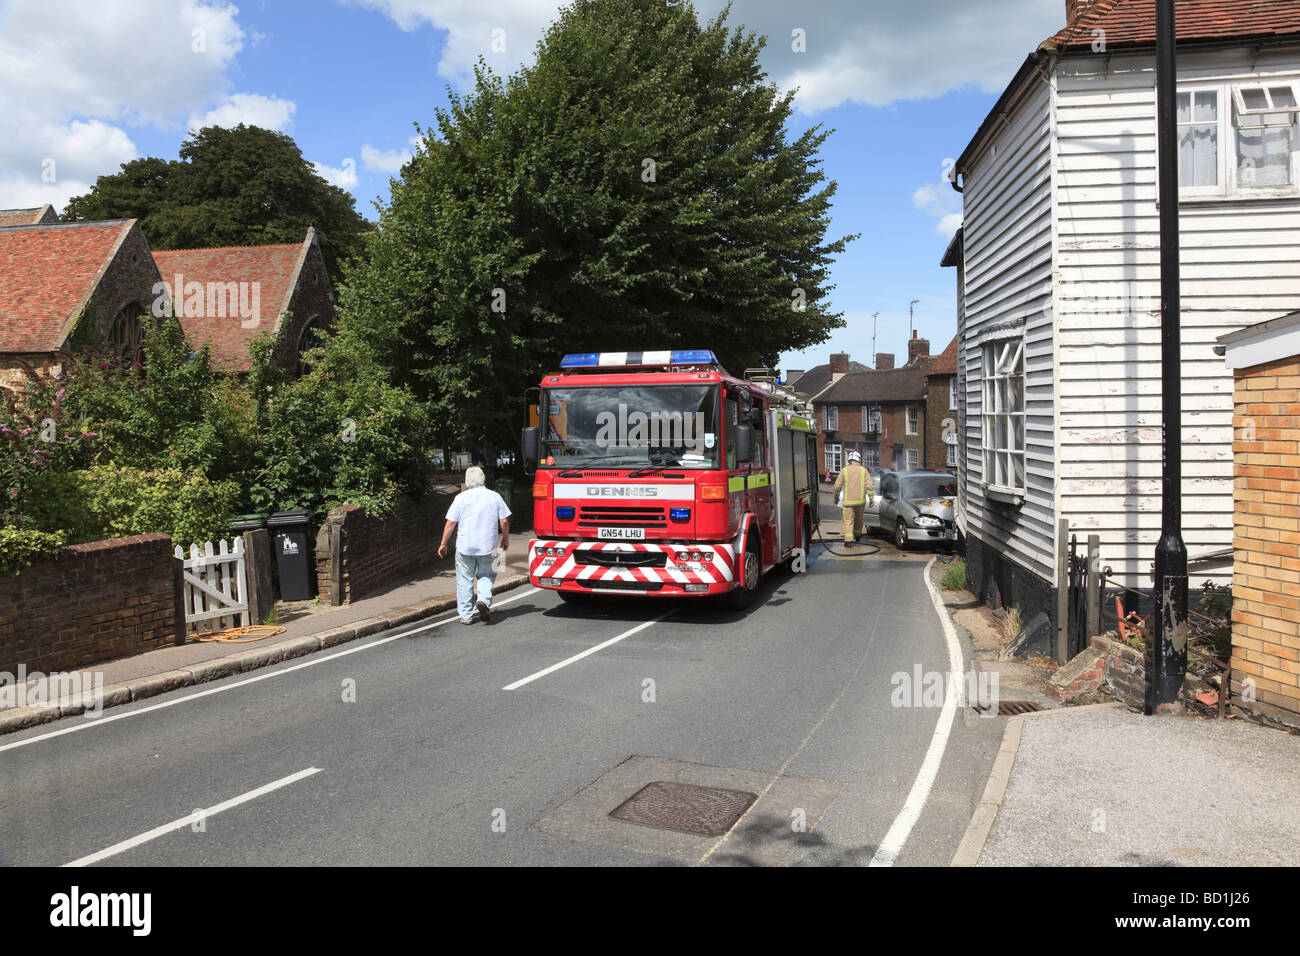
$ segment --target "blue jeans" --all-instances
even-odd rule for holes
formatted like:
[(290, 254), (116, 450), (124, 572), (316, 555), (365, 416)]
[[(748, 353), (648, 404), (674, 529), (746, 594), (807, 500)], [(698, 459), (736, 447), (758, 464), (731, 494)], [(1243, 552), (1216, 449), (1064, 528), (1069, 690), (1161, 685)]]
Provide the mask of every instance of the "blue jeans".
[(494, 566), (495, 554), (467, 555), (457, 551), (456, 558), (458, 611), (462, 620), (469, 620), (474, 613), (476, 601), (481, 601), (491, 608), (492, 588), (496, 574)]

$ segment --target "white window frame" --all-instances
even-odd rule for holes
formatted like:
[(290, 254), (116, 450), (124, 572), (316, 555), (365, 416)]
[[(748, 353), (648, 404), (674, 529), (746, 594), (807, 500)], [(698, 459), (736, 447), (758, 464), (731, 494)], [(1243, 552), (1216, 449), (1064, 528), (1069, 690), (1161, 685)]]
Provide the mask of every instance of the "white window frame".
[(955, 467), (958, 465), (957, 454), (958, 445), (954, 429), (952, 437), (946, 443), (946, 466), (951, 467)]
[(906, 407), (906, 434), (909, 436), (916, 436), (919, 432), (919, 407), (914, 405), (910, 405)]
[[(990, 489), (1019, 497), (1025, 494), (1025, 381), (1024, 377), (1025, 341), (1021, 335), (985, 340), (981, 347), (981, 383), (982, 387), (981, 428), (981, 445), (983, 456), (983, 484)], [(1006, 446), (992, 444), (998, 432), (997, 419), (1006, 419)], [(1012, 408), (1013, 381), (1019, 378), (1020, 408)], [(1017, 420), (1019, 424), (1019, 448), (1016, 441)]]
[(958, 410), (958, 377), (955, 375), (949, 377), (948, 381), (949, 387), (949, 410)]
[(828, 405), (823, 406), (823, 421), (824, 431), (838, 431), (838, 405)]
[(879, 447), (878, 443), (867, 443), (862, 448), (863, 465), (868, 468), (879, 466)]
[[(1198, 199), (1263, 198), (1300, 195), (1300, 84), (1287, 80), (1274, 82), (1256, 81), (1244, 83), (1197, 84), (1178, 87), (1178, 95), (1192, 94), (1201, 93), (1215, 93), (1217, 105), (1217, 186), (1180, 186), (1180, 199)], [(1292, 138), (1290, 184), (1256, 186), (1240, 182), (1237, 137), (1239, 116), (1271, 115), (1289, 113), (1292, 117), (1291, 132)], [(1246, 108), (1242, 91), (1264, 90), (1269, 103), (1273, 103), (1271, 91), (1285, 87), (1291, 90), (1294, 106)]]
[(905, 451), (907, 470), (917, 470), (919, 467), (919, 450), (910, 448)]
[(839, 443), (826, 443), (824, 453), (824, 464), (825, 470), (837, 473), (842, 470), (842, 445)]

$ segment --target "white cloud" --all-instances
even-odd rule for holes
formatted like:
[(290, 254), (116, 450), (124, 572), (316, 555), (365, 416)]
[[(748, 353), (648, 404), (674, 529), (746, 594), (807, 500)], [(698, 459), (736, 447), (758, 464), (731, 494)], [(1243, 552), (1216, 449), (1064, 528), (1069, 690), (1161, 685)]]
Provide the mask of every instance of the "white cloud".
[[(1060, 0), (927, 0), (821, 0), (814, 4), (791, 5), (785, 0), (735, 0), (728, 22), (752, 29), (769, 37), (761, 58), (772, 79), (784, 89), (799, 86), (795, 104), (810, 113), (849, 102), (880, 106), (907, 99), (935, 97), (953, 89), (973, 85), (986, 92), (1001, 91), (1023, 61), (1043, 40), (1064, 26), (1065, 7)], [(712, 16), (722, 9), (723, 0), (699, 0), (701, 14)], [(803, 30), (805, 52), (795, 52), (792, 31)]]
[(960, 213), (950, 213), (944, 215), (936, 227), (936, 231), (947, 239), (951, 240), (963, 223), (963, 215)]
[(235, 5), (219, 0), (136, 0), (108, 5), (99, 0), (0, 0), (0, 207), (54, 203), (61, 210), (70, 196), (85, 193), (98, 176), (110, 173), (139, 154), (128, 128), (153, 125), (179, 129), (183, 119), (227, 98), (230, 84), (226, 74), (246, 42)]
[(412, 152), (404, 150), (397, 150), (381, 151), (368, 144), (364, 144), (361, 151), (362, 163), (367, 170), (395, 174), (412, 158)]
[(231, 128), (241, 124), (280, 131), (287, 129), (291, 124), (296, 105), (293, 101), (258, 94), (238, 93), (229, 97), (226, 102), (202, 115), (191, 115), (189, 122), (190, 131), (211, 126)]
[(939, 182), (922, 185), (913, 194), (913, 203), (917, 209), (927, 214), (939, 218), (935, 231), (950, 240), (962, 223), (962, 206), (961, 197), (945, 179)]
[[(769, 38), (760, 58), (771, 79), (785, 89), (798, 85), (797, 106), (810, 113), (849, 102), (880, 106), (906, 99), (935, 97), (955, 88), (974, 86), (986, 92), (1001, 91), (1025, 57), (1064, 24), (1065, 6), (1060, 0), (912, 0), (820, 0), (812, 4), (791, 4), (786, 0), (733, 0), (728, 26), (743, 26)], [(461, 85), (469, 80), (478, 56), (502, 74), (533, 60), (534, 47), (562, 6), (552, 0), (499, 0), (491, 5), (477, 0), (341, 0), (381, 11), (405, 31), (431, 25), (449, 34), (438, 66), (439, 74)], [(702, 22), (719, 14), (726, 0), (695, 0)], [(794, 51), (794, 30), (803, 30), (804, 53)], [(506, 51), (493, 50), (493, 31), (500, 29)]]
[(342, 0), (379, 11), (390, 18), (403, 30), (411, 31), (427, 24), (448, 33), (438, 65), (438, 74), (462, 86), (472, 79), (473, 67), (480, 55), (495, 72), (503, 75), (513, 72), (522, 64), (532, 62), (535, 46), (559, 11), (561, 3), (550, 0), (495, 0), (491, 4), (478, 0)]
[(313, 162), (312, 164), (317, 174), (333, 185), (348, 191), (355, 189), (359, 182), (356, 170), (356, 160), (350, 157), (344, 159), (340, 167), (331, 167), (327, 165)]

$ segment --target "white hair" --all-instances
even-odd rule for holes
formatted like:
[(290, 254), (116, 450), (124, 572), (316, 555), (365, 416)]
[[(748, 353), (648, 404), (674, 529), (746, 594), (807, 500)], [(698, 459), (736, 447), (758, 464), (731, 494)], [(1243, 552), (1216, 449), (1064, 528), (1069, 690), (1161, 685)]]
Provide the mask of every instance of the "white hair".
[(481, 487), (485, 485), (485, 474), (482, 468), (478, 466), (471, 466), (466, 470), (465, 477), (465, 483), (467, 488)]

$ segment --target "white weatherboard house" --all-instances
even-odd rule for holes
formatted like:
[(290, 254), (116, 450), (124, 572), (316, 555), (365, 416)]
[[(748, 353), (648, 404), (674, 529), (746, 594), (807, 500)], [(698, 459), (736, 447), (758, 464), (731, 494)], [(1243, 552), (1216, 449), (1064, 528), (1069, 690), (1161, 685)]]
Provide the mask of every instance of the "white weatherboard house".
[[(1041, 610), (1056, 622), (1058, 519), (1068, 520), (1071, 533), (1100, 535), (1102, 564), (1113, 568), (1115, 584), (1147, 589), (1161, 522), (1160, 250), (1156, 174), (1155, 0), (1075, 0), (1066, 3), (1067, 27), (1030, 55), (954, 166), (954, 177), (963, 194), (964, 226), (943, 261), (958, 268), (961, 416), (960, 492), (971, 587), (987, 601), (1020, 606), (1025, 620)], [(1177, 4), (1182, 324), (1183, 535), (1189, 551), (1192, 605), (1201, 582), (1229, 578), (1233, 527), (1232, 377), (1213, 350), (1217, 336), (1300, 309), (1300, 132), (1300, 3), (1295, 0), (1180, 0)]]

